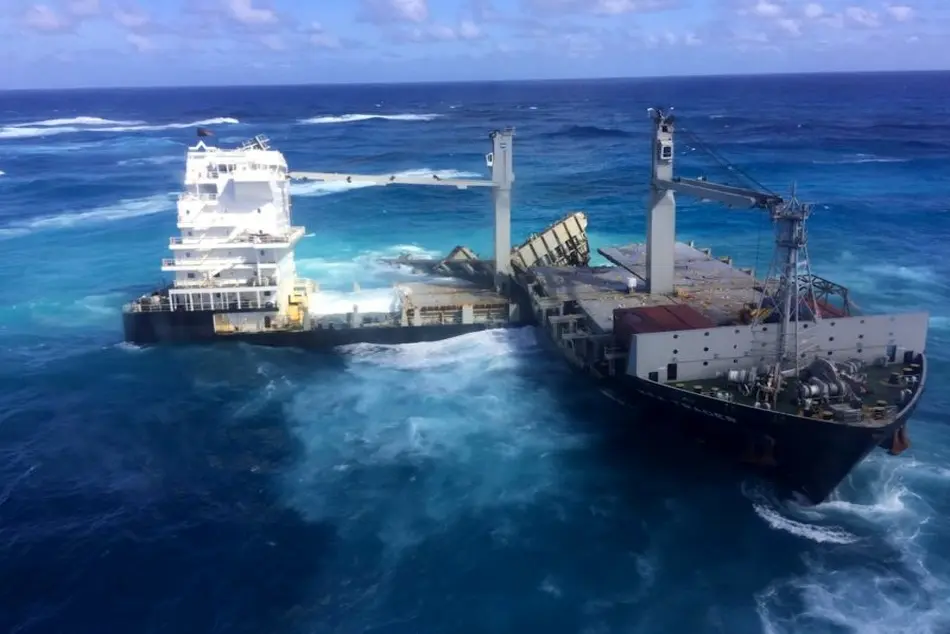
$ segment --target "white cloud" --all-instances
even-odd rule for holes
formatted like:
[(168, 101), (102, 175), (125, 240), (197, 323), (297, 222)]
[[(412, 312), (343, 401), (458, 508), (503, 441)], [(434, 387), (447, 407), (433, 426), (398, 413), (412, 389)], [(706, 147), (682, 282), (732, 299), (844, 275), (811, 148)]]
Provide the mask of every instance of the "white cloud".
[(335, 35), (329, 32), (318, 22), (313, 22), (308, 29), (308, 39), (311, 45), (319, 48), (332, 49), (340, 48), (342, 44), (339, 38)]
[(457, 35), (455, 30), (449, 26), (436, 24), (428, 27), (425, 31), (429, 38), (442, 41), (457, 40)]
[(341, 47), (341, 43), (338, 37), (334, 35), (326, 33), (317, 33), (311, 35), (309, 38), (310, 43), (318, 48), (333, 49), (337, 49)]
[(429, 16), (429, 9), (427, 0), (362, 0), (364, 18), (372, 22), (381, 23), (392, 21), (419, 23), (425, 22)]
[(628, 13), (667, 9), (673, 3), (663, 0), (597, 0), (593, 4), (594, 12), (607, 15), (618, 15)]
[(278, 19), (274, 11), (267, 9), (263, 9), (254, 7), (251, 0), (226, 0), (226, 7), (229, 14), (233, 19), (240, 23), (251, 26), (256, 25), (263, 25), (276, 23)]
[(687, 33), (681, 36), (671, 31), (666, 31), (661, 33), (653, 33), (647, 34), (644, 38), (644, 44), (649, 48), (655, 48), (659, 46), (673, 46), (680, 44), (691, 46), (697, 46), (702, 42), (692, 33)]
[(860, 26), (870, 28), (876, 28), (881, 24), (877, 13), (862, 7), (850, 6), (845, 9), (844, 14), (848, 20)]
[(72, 0), (68, 5), (68, 10), (70, 14), (79, 17), (91, 17), (99, 14), (100, 10), (99, 0)]
[(71, 22), (48, 6), (43, 4), (37, 4), (31, 6), (24, 15), (23, 20), (27, 27), (38, 31), (47, 32), (56, 32), (68, 30), (72, 27)]
[(808, 3), (803, 10), (805, 17), (811, 19), (815, 19), (823, 16), (825, 12), (823, 6), (817, 3)]
[(891, 5), (886, 8), (887, 13), (895, 20), (899, 22), (905, 22), (911, 20), (915, 14), (913, 8), (905, 5)]
[(281, 51), (286, 50), (287, 46), (282, 37), (279, 35), (271, 33), (271, 34), (262, 35), (259, 39), (260, 43), (265, 47), (273, 51)]
[(779, 17), (783, 12), (782, 6), (774, 2), (770, 2), (769, 0), (758, 0), (752, 9), (751, 8), (752, 13), (760, 17), (771, 18)]
[(394, 10), (401, 16), (407, 20), (415, 22), (421, 22), (427, 19), (428, 15), (428, 9), (427, 0), (390, 0)]
[(567, 33), (562, 36), (562, 49), (570, 58), (581, 58), (592, 57), (603, 51), (603, 45), (600, 40), (587, 33), (581, 32), (576, 33)]
[(482, 33), (478, 25), (469, 20), (464, 20), (459, 24), (458, 33), (461, 39), (465, 39), (469, 40), (481, 37)]
[(801, 23), (799, 20), (789, 18), (782, 18), (777, 21), (778, 26), (787, 33), (793, 36), (802, 36)]
[(114, 12), (113, 16), (116, 22), (122, 26), (129, 29), (139, 29), (150, 24), (151, 20), (147, 14), (141, 10), (137, 9), (118, 9)]
[(677, 4), (677, 0), (522, 0), (528, 8), (537, 14), (544, 16), (560, 13), (583, 11), (601, 15), (618, 15), (637, 12), (658, 11), (672, 8)]
[(484, 34), (479, 26), (470, 20), (463, 20), (457, 28), (442, 24), (430, 24), (412, 28), (406, 31), (397, 32), (394, 37), (396, 41), (404, 41), (420, 43), (427, 42), (441, 42), (465, 40), (476, 40), (482, 38)]
[(126, 35), (126, 41), (134, 47), (140, 53), (148, 52), (157, 49), (153, 41), (147, 37), (139, 34), (130, 33)]

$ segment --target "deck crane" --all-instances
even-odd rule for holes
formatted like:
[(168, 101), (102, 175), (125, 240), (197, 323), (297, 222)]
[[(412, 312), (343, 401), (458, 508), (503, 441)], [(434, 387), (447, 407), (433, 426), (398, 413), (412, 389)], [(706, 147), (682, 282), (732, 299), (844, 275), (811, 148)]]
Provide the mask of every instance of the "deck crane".
[(811, 212), (811, 205), (799, 202), (793, 194), (788, 200), (770, 192), (710, 182), (704, 179), (688, 179), (674, 176), (673, 169), (675, 150), (674, 142), (675, 120), (673, 115), (658, 108), (648, 108), (654, 127), (649, 207), (647, 214), (647, 244), (646, 257), (649, 292), (653, 294), (672, 294), (674, 290), (676, 193), (704, 200), (714, 201), (733, 208), (764, 210), (768, 212), (775, 229), (775, 246), (774, 255), (755, 318), (760, 321), (764, 313), (777, 313), (778, 331), (775, 369), (777, 394), (786, 361), (793, 361), (796, 375), (800, 358), (798, 328), (800, 316), (817, 321), (820, 317), (820, 310), (808, 264), (806, 222)]
[(478, 187), (491, 188), (494, 208), (494, 261), (496, 289), (506, 291), (510, 286), (511, 266), (511, 189), (515, 178), (513, 168), (513, 127), (494, 131), (489, 135), (492, 145), (492, 151), (485, 155), (486, 164), (491, 170), (491, 179), (453, 178), (444, 178), (434, 175), (381, 174), (377, 175), (296, 171), (289, 173), (289, 179), (306, 181), (359, 183), (381, 186), (398, 185), (452, 187), (462, 190)]

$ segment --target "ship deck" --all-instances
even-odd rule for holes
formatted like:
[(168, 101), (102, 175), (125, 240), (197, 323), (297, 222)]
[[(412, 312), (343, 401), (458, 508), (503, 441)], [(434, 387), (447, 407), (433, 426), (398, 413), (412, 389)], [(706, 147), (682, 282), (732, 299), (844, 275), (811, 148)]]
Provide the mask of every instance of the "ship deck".
[[(653, 295), (647, 292), (646, 245), (639, 244), (599, 249), (599, 253), (614, 265), (597, 267), (533, 267), (531, 270), (547, 297), (564, 302), (574, 300), (588, 319), (588, 324), (597, 335), (613, 332), (613, 309), (675, 304), (688, 304), (718, 325), (735, 324), (740, 310), (747, 304), (756, 302), (761, 284), (750, 274), (687, 244), (676, 243), (674, 293), (670, 295)], [(632, 277), (637, 280), (637, 291), (627, 292), (627, 280)]]
[(424, 282), (415, 282), (399, 285), (408, 292), (405, 294), (407, 307), (428, 308), (469, 305), (478, 306), (489, 305), (496, 306), (509, 304), (509, 300), (495, 291), (464, 280), (447, 278), (431, 280)]
[[(892, 373), (903, 373), (904, 363), (893, 363), (885, 366), (867, 366), (862, 371), (867, 377), (867, 386), (870, 392), (861, 397), (865, 413), (863, 420), (849, 422), (850, 425), (863, 425), (871, 427), (883, 426), (893, 421), (898, 412), (896, 406), (900, 393), (907, 386), (890, 384), (889, 379)], [(729, 385), (725, 377), (717, 378), (685, 382), (672, 381), (667, 383), (678, 388), (711, 396), (718, 391), (725, 391), (732, 395), (736, 403), (754, 407), (754, 395), (743, 395), (735, 386)], [(793, 399), (798, 389), (798, 379), (789, 379), (784, 385), (776, 404), (776, 411), (796, 416), (800, 412)], [(882, 407), (886, 409), (877, 411), (875, 416), (875, 409)]]
[[(312, 327), (343, 327), (355, 325), (362, 327), (410, 327), (422, 325), (446, 325), (472, 323), (502, 324), (509, 321), (510, 300), (493, 290), (477, 283), (451, 278), (431, 278), (426, 281), (402, 283), (393, 290), (394, 310), (390, 312), (362, 311), (357, 314), (351, 312), (339, 313), (315, 313), (311, 315)], [(395, 300), (402, 296), (402, 306)]]

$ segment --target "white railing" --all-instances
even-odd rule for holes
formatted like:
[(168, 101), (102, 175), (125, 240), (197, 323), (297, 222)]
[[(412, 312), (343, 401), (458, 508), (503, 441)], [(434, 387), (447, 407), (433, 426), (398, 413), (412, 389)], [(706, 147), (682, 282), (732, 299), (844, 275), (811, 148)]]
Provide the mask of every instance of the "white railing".
[(202, 193), (182, 192), (178, 194), (178, 201), (218, 201), (218, 194), (214, 193)]
[(257, 234), (238, 228), (228, 236), (205, 236), (185, 238), (176, 236), (169, 238), (169, 246), (186, 246), (211, 248), (216, 247), (239, 247), (248, 245), (271, 244), (282, 244), (289, 243), (298, 239), (304, 235), (305, 227), (295, 226), (286, 235)]
[[(188, 171), (186, 175), (187, 180), (197, 181), (206, 179), (217, 180), (224, 176), (238, 175), (259, 174), (268, 180), (282, 180), (286, 176), (287, 168), (283, 165), (254, 163), (225, 164), (223, 169), (219, 169), (218, 164), (196, 167)], [(228, 159), (242, 158), (233, 156)]]
[[(192, 301), (190, 305), (179, 302), (175, 310), (223, 310), (246, 309), (274, 310), (275, 306), (272, 298), (262, 298), (261, 301), (250, 299), (226, 302), (220, 299), (216, 301)], [(123, 308), (124, 312), (165, 312), (174, 310), (167, 296), (163, 296), (152, 302), (152, 298), (146, 298), (128, 303)]]
[(178, 267), (194, 269), (221, 267), (250, 266), (273, 267), (279, 266), (277, 262), (267, 262), (245, 257), (219, 258), (210, 258), (207, 256), (200, 258), (162, 258), (162, 267)]
[(218, 288), (231, 290), (243, 288), (251, 288), (274, 287), (278, 286), (278, 278), (275, 276), (263, 276), (261, 277), (251, 277), (243, 279), (222, 278), (206, 279), (208, 278), (181, 280), (176, 280), (172, 289), (214, 289)]
[(278, 244), (289, 243), (302, 237), (305, 231), (305, 227), (296, 226), (290, 228), (290, 231), (283, 235), (277, 235), (254, 233), (249, 231), (234, 238), (232, 244), (250, 244), (254, 245), (261, 244)]

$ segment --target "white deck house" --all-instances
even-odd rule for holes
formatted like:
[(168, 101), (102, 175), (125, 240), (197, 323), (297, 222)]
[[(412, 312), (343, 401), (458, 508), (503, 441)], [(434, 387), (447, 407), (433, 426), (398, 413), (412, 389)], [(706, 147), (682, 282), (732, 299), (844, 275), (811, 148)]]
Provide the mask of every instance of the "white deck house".
[(304, 228), (292, 226), (286, 161), (280, 152), (270, 149), (265, 138), (258, 136), (236, 149), (224, 149), (208, 146), (203, 140), (188, 149), (184, 185), (186, 190), (179, 195), (177, 225), (182, 234), (169, 240), (173, 257), (162, 260), (162, 270), (176, 274), (168, 295), (172, 309), (200, 310), (275, 309), (292, 293), (296, 278), (294, 247), (304, 234)]

